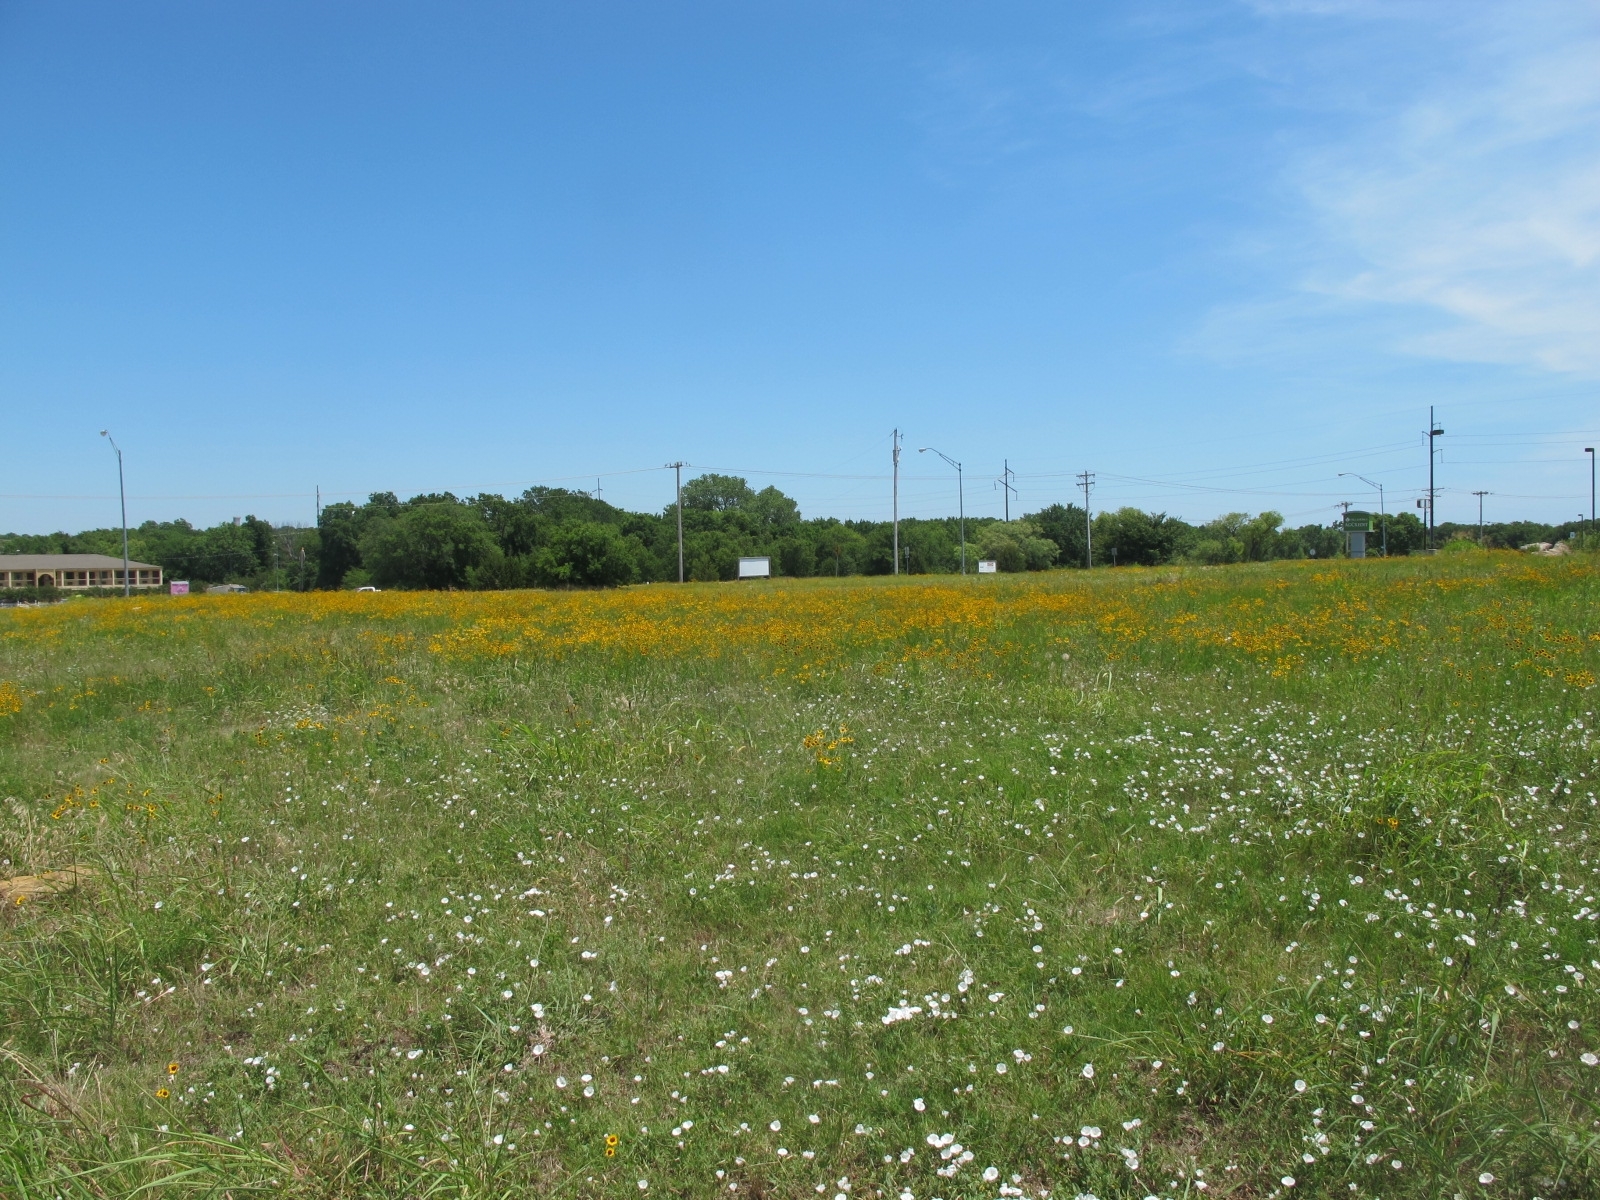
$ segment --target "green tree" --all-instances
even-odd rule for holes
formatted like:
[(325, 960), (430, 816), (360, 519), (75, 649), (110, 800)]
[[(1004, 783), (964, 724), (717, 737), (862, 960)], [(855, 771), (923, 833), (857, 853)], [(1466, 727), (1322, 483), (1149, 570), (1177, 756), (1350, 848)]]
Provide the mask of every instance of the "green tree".
[[(1337, 557), (1344, 553), (1344, 535), (1339, 528), (1314, 524), (1300, 527), (1292, 532), (1291, 536), (1298, 545), (1299, 552), (1306, 558), (1327, 559)], [(1391, 539), (1391, 554), (1395, 552)]]
[(473, 499), (472, 504), (481, 514), (503, 553), (510, 558), (531, 554), (539, 543), (541, 522), (534, 505), (493, 494), (482, 494)]
[(733, 579), (737, 577), (738, 560), (746, 549), (739, 538), (720, 528), (701, 528), (685, 534), (685, 561), (687, 578), (692, 581), (705, 582)]
[(756, 500), (756, 494), (744, 479), (739, 477), (710, 473), (696, 477), (683, 485), (682, 494), (683, 505), (686, 510), (711, 511), (719, 512), (743, 509)]
[[(188, 578), (197, 582), (222, 582), (252, 579), (262, 570), (259, 530), (247, 525), (230, 523), (218, 524), (202, 532), (180, 563)], [(270, 557), (270, 539), (267, 551)]]
[(940, 574), (954, 572), (959, 566), (958, 544), (943, 522), (914, 520), (901, 521), (900, 542), (904, 563), (901, 569), (910, 574)]
[(1084, 508), (1074, 505), (1056, 503), (1024, 518), (1034, 524), (1041, 535), (1050, 539), (1057, 547), (1056, 563), (1064, 566), (1079, 567), (1085, 566), (1085, 540), (1087, 533)]
[(1096, 562), (1114, 565), (1158, 565), (1171, 559), (1180, 533), (1189, 531), (1187, 525), (1162, 513), (1148, 513), (1133, 507), (1124, 507), (1114, 511), (1103, 512), (1094, 519), (1094, 553)]
[(752, 497), (743, 507), (753, 519), (756, 525), (762, 529), (776, 531), (788, 529), (800, 522), (800, 512), (796, 501), (772, 486), (768, 486)]
[(1286, 539), (1279, 531), (1283, 518), (1276, 512), (1266, 511), (1253, 518), (1244, 513), (1229, 513), (1214, 519), (1194, 530), (1182, 557), (1189, 561), (1212, 565), (1245, 561), (1268, 561), (1298, 550), (1298, 540), (1291, 536)]
[(560, 525), (533, 557), (537, 581), (546, 585), (598, 587), (616, 586), (636, 581), (639, 574), (638, 562), (642, 548), (634, 539), (626, 538), (614, 525), (596, 522), (580, 521)]
[(1368, 553), (1374, 552), (1374, 546), (1383, 546), (1383, 531), (1386, 524), (1388, 553), (1391, 557), (1421, 552), (1425, 548), (1427, 532), (1424, 524), (1413, 512), (1403, 512), (1380, 517), (1376, 523), (1377, 533), (1368, 537)]
[(319, 588), (338, 589), (349, 571), (361, 566), (360, 538), (368, 516), (350, 502), (340, 502), (323, 507), (317, 524), (321, 539), (321, 551), (319, 556), (316, 583)]
[(1059, 549), (1055, 541), (1042, 535), (1037, 526), (1026, 518), (1011, 522), (995, 522), (978, 531), (979, 558), (996, 561), (999, 571), (1006, 572), (1046, 569), (1056, 561)]
[(468, 571), (482, 566), (499, 549), (481, 514), (476, 509), (455, 503), (432, 503), (406, 509), (397, 516), (380, 518), (366, 529), (361, 546), (363, 565), (379, 585), (441, 589), (469, 586)]
[(867, 537), (855, 528), (834, 519), (827, 519), (817, 523), (814, 530), (816, 553), (816, 574), (824, 576), (843, 576), (863, 573), (870, 549)]
[(817, 552), (814, 541), (802, 533), (781, 538), (773, 548), (773, 561), (777, 573), (793, 577), (806, 577), (816, 574)]
[(1243, 546), (1245, 560), (1255, 562), (1266, 561), (1279, 557), (1279, 530), (1283, 522), (1282, 514), (1268, 510), (1244, 522), (1239, 534)]

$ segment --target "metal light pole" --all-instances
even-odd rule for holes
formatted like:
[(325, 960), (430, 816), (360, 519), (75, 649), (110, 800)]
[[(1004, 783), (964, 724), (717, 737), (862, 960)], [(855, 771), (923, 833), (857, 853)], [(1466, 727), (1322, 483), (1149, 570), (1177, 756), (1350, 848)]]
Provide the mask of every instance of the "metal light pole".
[(107, 430), (102, 429), (100, 435), (106, 437), (117, 457), (119, 477), (119, 496), (121, 503), (121, 517), (124, 596), (128, 597), (131, 591), (129, 577), (129, 561), (123, 460), (121, 452)]
[(1343, 477), (1347, 476), (1356, 478), (1379, 491), (1380, 497), (1380, 515), (1382, 523), (1381, 531), (1383, 556), (1387, 558), (1387, 525), (1383, 485), (1370, 480), (1365, 477), (1353, 472), (1339, 472), (1339, 476)]
[(682, 468), (688, 464), (678, 461), (664, 465), (675, 470), (676, 488), (678, 561), (678, 581), (681, 585), (684, 581), (684, 550), (682, 512), (681, 473)]
[(966, 575), (966, 561), (964, 527), (964, 488), (962, 470), (962, 464), (933, 447), (921, 447), (918, 452), (923, 453), (930, 450), (956, 469), (958, 474), (958, 503), (961, 555), (961, 574)]

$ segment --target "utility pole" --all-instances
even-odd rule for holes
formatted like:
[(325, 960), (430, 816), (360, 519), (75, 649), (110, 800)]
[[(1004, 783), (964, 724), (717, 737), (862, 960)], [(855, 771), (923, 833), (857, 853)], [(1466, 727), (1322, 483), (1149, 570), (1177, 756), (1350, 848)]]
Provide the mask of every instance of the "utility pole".
[(1083, 490), (1086, 528), (1086, 554), (1085, 565), (1086, 569), (1092, 569), (1092, 523), (1090, 517), (1090, 491), (1094, 481), (1094, 474), (1086, 470), (1076, 475)]
[(1010, 481), (1015, 477), (1008, 464), (1008, 460), (1003, 460), (1004, 465), (1003, 474), (997, 481), (1004, 493), (1005, 505), (1005, 521), (1009, 524), (1009, 499), (1016, 490)]
[(1340, 526), (1344, 537), (1346, 553), (1346, 557), (1350, 557), (1350, 534), (1345, 528), (1345, 517), (1347, 516), (1349, 509), (1353, 506), (1353, 502), (1343, 501), (1337, 503), (1342, 509)]
[(1479, 531), (1479, 543), (1482, 547), (1484, 535), (1483, 497), (1490, 493), (1486, 491), (1481, 490), (1471, 493), (1478, 498), (1479, 508), (1479, 519), (1478, 523)]
[(320, 485), (316, 485), (316, 523), (320, 528), (320, 513), (321, 509), (320, 496)]
[(1434, 475), (1435, 458), (1434, 439), (1444, 433), (1442, 428), (1437, 427), (1434, 416), (1434, 408), (1430, 405), (1429, 429), (1427, 433), (1429, 452), (1428, 517), (1428, 548), (1430, 552), (1435, 548), (1434, 517), (1436, 494)]
[(898, 531), (898, 475), (901, 449), (900, 445), (901, 435), (899, 429), (892, 431), (892, 464), (893, 472), (892, 507), (894, 574), (900, 574), (900, 557)]
[(688, 464), (682, 461), (675, 461), (664, 466), (675, 470), (676, 487), (678, 561), (678, 581), (681, 585), (684, 581), (684, 553), (682, 507), (681, 469)]
[(1585, 451), (1591, 458), (1591, 505), (1589, 521), (1592, 529), (1595, 523), (1596, 517), (1595, 509), (1596, 487), (1595, 447), (1586, 447)]
[(100, 434), (107, 438), (117, 457), (119, 477), (119, 495), (121, 506), (122, 545), (124, 596), (128, 598), (131, 590), (129, 576), (129, 559), (123, 460), (121, 452), (107, 430), (102, 429)]
[(601, 481), (599, 477), (597, 477), (594, 497), (597, 501), (601, 500), (602, 494)]

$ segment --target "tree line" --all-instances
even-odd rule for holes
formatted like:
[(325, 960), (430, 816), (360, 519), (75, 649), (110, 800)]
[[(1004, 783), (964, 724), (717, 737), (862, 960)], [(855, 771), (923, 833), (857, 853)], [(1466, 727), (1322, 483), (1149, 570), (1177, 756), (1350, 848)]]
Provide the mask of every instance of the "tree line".
[[(365, 503), (342, 502), (323, 507), (316, 527), (275, 526), (254, 516), (199, 529), (184, 521), (146, 522), (129, 532), (130, 557), (162, 566), (168, 578), (300, 590), (352, 588), (486, 589), (567, 586), (600, 587), (678, 579), (677, 507), (654, 513), (630, 512), (579, 491), (534, 486), (518, 496), (425, 494), (402, 501), (392, 492), (374, 493)], [(1201, 524), (1131, 507), (1099, 512), (1086, 527), (1083, 508), (1058, 502), (1013, 521), (974, 517), (966, 522), (968, 570), (985, 558), (1006, 572), (1099, 566), (1153, 566), (1172, 563), (1220, 564), (1293, 558), (1332, 558), (1344, 553), (1345, 537), (1336, 524), (1286, 528), (1280, 513), (1230, 513)], [(775, 576), (888, 575), (895, 569), (891, 522), (802, 517), (796, 501), (772, 486), (756, 491), (741, 477), (705, 473), (681, 489), (685, 578), (698, 581), (734, 579), (740, 556), (769, 556)], [(911, 574), (951, 573), (959, 569), (961, 530), (955, 517), (900, 521), (901, 571)], [(97, 529), (76, 534), (0, 535), (0, 553), (99, 553), (121, 556), (120, 529)], [(1390, 556), (1422, 551), (1427, 531), (1415, 515), (1404, 512), (1386, 516), (1368, 540), (1369, 553), (1377, 553), (1386, 529)], [(1483, 544), (1508, 548), (1565, 536), (1566, 530), (1529, 521), (1485, 526)], [(1439, 543), (1478, 537), (1477, 526), (1448, 523), (1435, 532)]]

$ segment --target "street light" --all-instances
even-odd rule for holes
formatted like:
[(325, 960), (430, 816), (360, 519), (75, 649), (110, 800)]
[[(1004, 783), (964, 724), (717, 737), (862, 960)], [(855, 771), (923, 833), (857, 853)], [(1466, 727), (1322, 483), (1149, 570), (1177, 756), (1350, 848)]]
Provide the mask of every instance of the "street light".
[(123, 463), (121, 452), (107, 430), (101, 429), (101, 436), (106, 437), (117, 456), (119, 476), (119, 496), (121, 503), (124, 596), (130, 596), (128, 541)]
[(962, 464), (933, 447), (922, 447), (917, 451), (921, 454), (930, 450), (956, 469), (958, 474), (958, 503), (961, 555), (961, 574), (966, 575), (966, 564), (964, 526), (964, 489), (962, 471)]
[(1382, 525), (1381, 531), (1382, 535), (1382, 554), (1387, 558), (1387, 524), (1384, 500), (1384, 491), (1382, 483), (1375, 483), (1365, 477), (1353, 472), (1338, 472), (1340, 477), (1354, 477), (1379, 491), (1380, 497), (1380, 514)]

